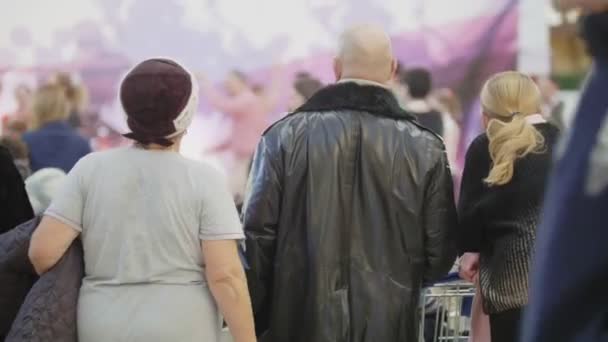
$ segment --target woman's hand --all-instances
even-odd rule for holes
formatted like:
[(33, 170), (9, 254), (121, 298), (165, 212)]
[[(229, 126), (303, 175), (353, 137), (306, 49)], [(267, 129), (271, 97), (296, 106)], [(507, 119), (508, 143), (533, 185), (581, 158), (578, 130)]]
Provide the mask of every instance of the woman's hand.
[(474, 282), (478, 275), (479, 269), (479, 260), (480, 258), (479, 253), (465, 253), (461, 256), (459, 274), (462, 279), (472, 282)]
[(229, 240), (220, 240), (216, 241), (202, 241), (202, 247), (206, 269), (206, 277), (211, 291), (218, 305), (220, 310), (224, 316), (235, 342), (255, 342), (256, 340), (250, 296), (248, 291), (246, 277), (237, 250), (237, 242)]

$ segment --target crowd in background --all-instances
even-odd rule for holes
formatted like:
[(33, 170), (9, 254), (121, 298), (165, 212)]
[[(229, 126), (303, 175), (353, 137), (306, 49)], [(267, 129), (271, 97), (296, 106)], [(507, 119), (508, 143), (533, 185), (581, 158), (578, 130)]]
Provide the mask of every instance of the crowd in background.
[[(356, 278), (346, 280), (349, 291), (360, 285), (361, 298), (347, 300), (363, 307), (391, 311), (386, 320), (369, 322), (353, 313), (352, 333), (367, 337), (368, 332), (388, 338), (414, 337), (413, 308), (395, 308), (391, 296), (381, 297), (385, 288), (416, 303), (421, 282), (438, 280), (452, 265), (458, 244), (461, 277), (476, 284), (483, 298), (483, 309), (489, 316), (493, 342), (518, 340), (523, 312), (529, 302), (528, 275), (554, 148), (566, 124), (555, 84), (546, 78), (535, 78), (516, 72), (497, 73), (486, 82), (480, 94), (483, 132), (472, 142), (465, 157), (459, 156), (464, 115), (457, 93), (447, 88), (435, 89), (431, 73), (422, 67), (395, 65), (387, 34), (370, 28), (358, 28), (346, 34), (385, 38), (384, 64), (348, 59), (351, 49), (361, 48), (361, 37), (354, 37), (335, 72), (338, 83), (326, 86), (306, 72), (296, 74), (291, 88), (286, 118), (272, 124), (268, 116), (277, 109), (281, 87), (274, 77), (267, 85), (252, 84), (245, 73), (232, 71), (221, 86), (213, 85), (203, 74), (192, 75), (172, 60), (148, 60), (135, 67), (123, 81), (120, 96), (131, 132), (125, 135), (136, 147), (85, 158), (94, 148), (81, 126), (82, 114), (87, 111), (85, 86), (74, 83), (70, 74), (59, 72), (34, 90), (21, 85), (15, 92), (17, 110), (3, 117), (1, 145), (10, 155), (16, 172), (6, 175), (7, 182), (25, 182), (25, 193), (16, 191), (9, 215), (2, 216), (2, 234), (31, 216), (46, 213), (30, 251), (41, 251), (63, 224), (69, 226), (68, 246), (83, 230), (83, 208), (87, 200), (83, 187), (98, 207), (88, 229), (104, 236), (100, 245), (85, 242), (85, 263), (91, 272), (107, 273), (123, 262), (134, 267), (129, 271), (118, 269), (111, 280), (119, 283), (146, 278), (145, 271), (167, 267), (153, 262), (140, 272), (137, 257), (114, 252), (112, 263), (100, 256), (115, 243), (105, 230), (109, 224), (119, 235), (121, 222), (133, 221), (138, 242), (171, 250), (190, 251), (189, 235), (178, 229), (185, 217), (164, 217), (145, 205), (134, 206), (158, 218), (155, 229), (176, 229), (171, 234), (182, 237), (177, 245), (151, 234), (128, 212), (117, 210), (116, 201), (128, 206), (129, 176), (143, 174), (182, 180), (184, 168), (191, 175), (205, 175), (204, 180), (193, 177), (195, 184), (167, 183), (146, 190), (145, 199), (166, 209), (193, 210), (189, 226), (198, 224), (211, 290), (238, 341), (250, 341), (253, 315), (232, 300), (212, 271), (227, 259), (235, 264), (240, 278), (244, 274), (234, 246), (209, 241), (247, 239), (246, 254), (254, 279), (249, 281), (257, 329), (265, 329), (273, 336), (291, 337), (298, 328), (289, 317), (300, 318), (299, 304), (311, 311), (323, 306), (322, 298), (296, 298), (282, 289), (297, 289), (308, 274), (293, 275), (289, 271), (269, 276), (278, 259), (302, 270), (309, 266), (321, 274), (334, 266), (342, 271), (342, 261), (319, 260), (312, 266), (306, 265), (303, 231), (321, 235), (317, 253), (327, 252), (325, 243), (343, 227), (359, 229), (352, 240), (365, 256), (347, 256), (358, 262), (369, 261), (369, 265), (351, 265)], [(179, 151), (181, 139), (198, 111), (199, 96), (231, 120), (232, 134), (206, 152), (225, 154), (230, 193), (215, 172), (156, 151)], [(409, 236), (424, 235), (419, 246), (406, 246), (403, 253), (417, 257), (412, 250), (423, 249), (423, 261), (412, 260), (409, 278), (399, 279), (395, 266), (402, 267), (403, 262), (375, 254), (379, 240), (387, 255), (405, 247), (388, 233), (366, 230), (367, 224), (380, 222), (381, 227), (403, 226), (386, 209), (380, 195), (400, 191), (403, 207), (413, 209), (412, 201), (425, 204), (419, 214), (402, 217), (409, 229), (423, 227)], [(344, 196), (343, 190), (357, 188), (379, 200), (370, 204), (362, 193), (352, 192), (344, 203), (362, 205), (362, 211), (328, 217), (344, 208), (331, 196)], [(326, 170), (341, 170), (354, 150), (362, 173), (349, 174), (356, 186)], [(299, 335), (320, 336), (336, 317), (313, 316), (314, 328)], [(91, 315), (78, 318), (90, 340), (101, 334)], [(183, 200), (201, 195), (214, 212), (184, 206)], [(372, 175), (384, 174), (390, 180), (406, 170), (405, 190)], [(41, 257), (30, 254), (39, 275), (56, 265)], [(163, 274), (170, 281), (198, 281), (187, 268), (180, 269), (184, 274)], [(335, 296), (334, 284), (310, 283), (321, 295)], [(396, 309), (407, 318), (408, 332), (398, 330), (403, 322), (393, 322)], [(231, 201), (241, 208), (246, 197), (243, 213), (245, 236)], [(354, 128), (372, 148), (363, 148), (346, 127)], [(364, 272), (388, 273), (398, 279), (378, 280)], [(296, 234), (279, 240), (280, 227), (296, 230)], [(370, 113), (354, 125), (349, 115), (360, 112)], [(159, 73), (154, 82), (142, 83), (142, 75)], [(120, 195), (104, 193), (104, 186), (125, 191)], [(89, 279), (90, 294), (95, 294), (98, 279)], [(364, 65), (364, 78), (351, 77)], [(130, 298), (146, 297), (144, 292), (130, 293)], [(408, 152), (398, 159), (392, 149)], [(446, 232), (458, 228), (457, 239)], [(314, 138), (319, 139), (312, 148), (306, 141)], [(314, 231), (318, 225), (329, 229), (321, 233)], [(276, 162), (287, 155), (291, 163)], [(303, 194), (315, 200), (302, 203)], [(202, 307), (191, 303), (193, 314)], [(385, 172), (383, 165), (399, 165)], [(386, 130), (376, 137), (378, 125)], [(309, 170), (310, 164), (327, 166)], [(350, 100), (348, 104), (341, 103), (341, 95)], [(95, 172), (101, 169), (108, 170), (103, 176)], [(190, 262), (200, 256), (186, 256)], [(169, 83), (172, 91), (162, 92)], [(101, 213), (114, 213), (110, 219)], [(454, 183), (461, 193), (452, 191)], [(345, 248), (336, 237), (338, 247)]]
[[(2, 121), (1, 143), (11, 151), (24, 179), (43, 169), (52, 168), (52, 180), (59, 179), (60, 171), (67, 173), (79, 158), (94, 150), (101, 150), (111, 146), (104, 141), (111, 138), (106, 136), (95, 137), (83, 123), (91, 120), (88, 108), (88, 92), (85, 84), (73, 81), (79, 76), (60, 71), (53, 75), (39, 87), (33, 89), (25, 84), (18, 85), (14, 91), (16, 107), (13, 112), (0, 114)], [(268, 85), (251, 83), (244, 72), (232, 71), (219, 86), (214, 85), (201, 74), (197, 76), (201, 82), (201, 96), (215, 110), (223, 114), (230, 123), (230, 133), (205, 150), (205, 154), (220, 156), (229, 178), (232, 192), (237, 203), (241, 202), (244, 194), (248, 173), (255, 147), (260, 136), (271, 124), (272, 112), (281, 111), (278, 105), (280, 95), (284, 93), (281, 82), (281, 68), (275, 67)], [(431, 72), (425, 68), (405, 66), (400, 64), (391, 88), (404, 109), (415, 115), (419, 123), (432, 130), (444, 140), (456, 183), (460, 177), (463, 159), (459, 155), (464, 116), (462, 105), (456, 92), (448, 88), (434, 88)], [(288, 101), (284, 112), (288, 113), (297, 109), (317, 91), (323, 87), (323, 83), (307, 72), (296, 73), (288, 95)], [(563, 102), (559, 98), (559, 90), (554, 82), (548, 78), (538, 77), (536, 81), (543, 95), (543, 112), (554, 124), (563, 129), (565, 125)], [(32, 179), (47, 179), (47, 177), (35, 177)]]

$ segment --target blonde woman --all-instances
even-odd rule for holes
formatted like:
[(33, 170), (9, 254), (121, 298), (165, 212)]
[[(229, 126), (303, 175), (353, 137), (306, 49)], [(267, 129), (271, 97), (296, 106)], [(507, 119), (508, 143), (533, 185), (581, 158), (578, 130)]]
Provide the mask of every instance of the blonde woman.
[(90, 143), (71, 127), (67, 121), (70, 113), (71, 106), (63, 88), (57, 85), (47, 85), (40, 88), (34, 96), (32, 108), (33, 115), (31, 125), (34, 130), (23, 135), (23, 139), (28, 146), (30, 157), (30, 165), (33, 172), (49, 167), (53, 167), (69, 172), (79, 159), (91, 152)]
[(530, 77), (517, 72), (504, 72), (491, 77), (484, 86), (481, 95), (485, 133), (474, 140), (467, 153), (459, 202), (460, 220), (460, 251), (465, 252), (461, 265), (461, 277), (471, 281), (479, 280), (484, 309), (490, 316), (492, 342), (517, 341), (521, 313), (528, 301), (529, 265), (533, 249), (546, 180), (550, 168), (552, 151), (560, 131), (544, 120), (540, 113), (542, 102), (539, 90)]

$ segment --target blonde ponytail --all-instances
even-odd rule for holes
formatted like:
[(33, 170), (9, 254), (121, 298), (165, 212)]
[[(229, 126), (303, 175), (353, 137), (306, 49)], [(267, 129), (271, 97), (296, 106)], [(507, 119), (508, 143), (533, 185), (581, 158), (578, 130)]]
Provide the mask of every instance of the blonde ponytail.
[(489, 140), (489, 153), (493, 163), (491, 170), (484, 181), (490, 186), (497, 186), (504, 185), (510, 182), (514, 174), (514, 167), (516, 160), (522, 158), (531, 153), (537, 153), (543, 150), (544, 144), (544, 138), (536, 128), (526, 120), (526, 116), (539, 113), (541, 101), (540, 92), (531, 78), (518, 72), (504, 72), (496, 75), (486, 82), (481, 94), (481, 100), (484, 113), (490, 120), (487, 127), (486, 133)]
[(484, 181), (491, 186), (503, 185), (510, 182), (514, 173), (514, 165), (516, 160), (525, 156), (530, 153), (539, 152), (544, 147), (544, 138), (533, 125), (526, 122), (525, 117), (516, 114), (511, 121), (506, 123), (495, 119), (491, 120), (487, 130), (487, 134), (489, 141), (489, 150), (493, 165), (487, 177)]

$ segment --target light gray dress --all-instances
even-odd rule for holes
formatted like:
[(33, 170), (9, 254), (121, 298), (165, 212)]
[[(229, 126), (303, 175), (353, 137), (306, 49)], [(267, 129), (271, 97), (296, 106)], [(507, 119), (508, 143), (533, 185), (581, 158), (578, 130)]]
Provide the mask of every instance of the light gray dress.
[(56, 197), (46, 214), (62, 221), (80, 232), (84, 247), (85, 275), (79, 297), (77, 328), (80, 342), (99, 341), (147, 341), (214, 342), (219, 340), (222, 320), (205, 280), (200, 240), (239, 240), (244, 238), (237, 212), (225, 181), (221, 175), (210, 166), (189, 160), (174, 152), (144, 150), (132, 147), (90, 154), (81, 160), (68, 175), (63, 188)]

